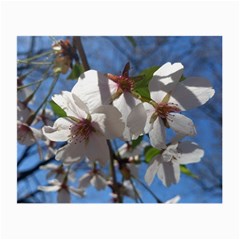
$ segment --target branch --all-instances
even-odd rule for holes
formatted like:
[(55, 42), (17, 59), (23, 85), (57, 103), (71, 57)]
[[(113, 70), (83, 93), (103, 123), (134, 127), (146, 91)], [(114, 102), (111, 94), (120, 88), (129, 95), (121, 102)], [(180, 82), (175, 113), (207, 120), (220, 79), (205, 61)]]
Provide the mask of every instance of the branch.
[(85, 52), (82, 44), (81, 39), (79, 36), (74, 36), (73, 39), (73, 46), (76, 47), (79, 53), (83, 66), (85, 71), (90, 70), (90, 66), (89, 66)]
[(18, 177), (17, 180), (18, 182), (24, 179), (36, 171), (39, 170), (40, 166), (46, 165), (47, 164), (53, 160), (54, 160), (54, 157), (51, 158), (45, 161), (43, 161), (35, 165), (35, 166), (28, 170), (23, 171), (18, 173)]

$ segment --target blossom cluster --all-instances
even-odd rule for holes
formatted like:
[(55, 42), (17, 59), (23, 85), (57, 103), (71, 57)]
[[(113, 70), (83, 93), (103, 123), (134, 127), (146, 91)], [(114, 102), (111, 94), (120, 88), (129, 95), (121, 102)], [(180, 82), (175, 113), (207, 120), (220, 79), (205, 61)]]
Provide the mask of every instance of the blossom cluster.
[[(85, 189), (90, 185), (94, 186), (98, 191), (108, 186), (112, 187), (113, 179), (105, 175), (101, 168), (109, 164), (112, 158), (120, 158), (116, 162), (125, 179), (119, 191), (123, 195), (135, 198), (138, 193), (130, 181), (132, 176), (137, 178), (137, 164), (145, 146), (150, 145), (143, 141), (135, 148), (131, 150), (131, 142), (146, 134), (152, 147), (159, 150), (157, 155), (153, 157), (145, 173), (145, 181), (150, 186), (156, 174), (165, 187), (178, 183), (180, 179), (180, 165), (199, 162), (204, 155), (204, 151), (193, 141), (184, 141), (184, 137), (195, 136), (197, 132), (193, 121), (181, 112), (198, 107), (206, 103), (214, 94), (214, 90), (208, 80), (198, 77), (183, 78), (184, 66), (180, 63), (167, 63), (159, 68), (153, 73), (146, 89), (149, 93), (149, 97), (142, 96), (137, 90), (136, 86), (141, 81), (145, 81), (144, 76), (129, 77), (130, 64), (127, 64), (119, 76), (110, 73), (104, 74), (95, 70), (90, 70), (81, 74), (77, 82), (70, 92), (64, 91), (53, 96), (52, 99), (67, 115), (59, 118), (52, 124), (47, 125), (42, 128), (43, 137), (52, 142), (66, 142), (65, 145), (56, 150), (55, 160), (61, 161), (61, 165), (50, 165), (44, 168), (49, 169), (51, 176), (57, 173), (54, 180), (49, 181), (50, 186), (43, 186), (39, 188), (44, 191), (58, 191), (58, 202), (70, 202), (69, 192), (83, 197)], [(67, 181), (75, 178), (64, 168), (85, 160), (91, 170), (80, 177), (78, 188), (68, 187)], [(113, 154), (110, 141), (118, 138), (126, 143)], [(172, 129), (175, 134), (174, 138), (168, 143), (167, 129)], [(23, 109), (21, 119), (27, 118), (28, 109)], [(31, 129), (32, 143), (36, 138), (36, 133)], [(25, 138), (25, 143), (29, 144)], [(21, 128), (26, 125), (22, 124)]]

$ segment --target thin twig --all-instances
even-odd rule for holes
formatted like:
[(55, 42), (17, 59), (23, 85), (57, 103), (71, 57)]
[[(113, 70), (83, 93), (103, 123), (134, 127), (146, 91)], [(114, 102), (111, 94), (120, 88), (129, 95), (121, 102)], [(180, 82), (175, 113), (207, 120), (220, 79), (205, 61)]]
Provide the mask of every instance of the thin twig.
[(164, 203), (150, 190), (152, 189), (150, 189), (142, 182), (138, 179), (136, 178), (132, 175), (131, 176), (138, 182), (152, 195), (158, 203)]

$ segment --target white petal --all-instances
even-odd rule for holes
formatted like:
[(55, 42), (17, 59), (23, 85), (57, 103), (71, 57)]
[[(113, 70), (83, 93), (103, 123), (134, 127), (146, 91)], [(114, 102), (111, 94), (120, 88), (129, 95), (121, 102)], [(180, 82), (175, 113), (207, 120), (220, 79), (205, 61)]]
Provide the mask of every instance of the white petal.
[(74, 144), (76, 143), (73, 142), (69, 143), (61, 148), (57, 150), (57, 152), (55, 158), (57, 160), (62, 160), (63, 162), (68, 164), (71, 163), (79, 161), (85, 156), (86, 150), (86, 145), (84, 141), (83, 142)]
[(178, 203), (180, 201), (181, 197), (178, 195), (176, 196), (173, 198), (172, 198), (165, 202), (165, 204), (169, 204)]
[(70, 194), (68, 190), (63, 188), (59, 190), (57, 198), (58, 203), (70, 203), (71, 201)]
[(175, 157), (175, 159), (178, 154), (177, 147), (178, 147), (178, 143), (174, 143), (176, 144), (170, 144), (164, 151), (162, 155), (163, 159), (164, 162), (168, 162), (168, 161), (172, 160), (173, 157)]
[(79, 188), (87, 188), (89, 186), (90, 182), (90, 181), (92, 178), (93, 177), (92, 174), (88, 173), (84, 174), (79, 180)]
[(107, 143), (106, 138), (100, 134), (94, 133), (92, 133), (89, 138), (86, 147), (86, 155), (89, 159), (91, 161), (99, 161), (99, 163), (103, 166), (110, 160), (110, 156), (109, 149)]
[(43, 129), (43, 133), (49, 140), (54, 141), (67, 141), (69, 138), (71, 132), (69, 128), (72, 124), (72, 122), (65, 118), (60, 118), (56, 120), (53, 126), (53, 127), (48, 126), (44, 126)]
[(56, 170), (61, 166), (54, 164), (50, 163), (42, 166), (40, 166), (40, 169), (52, 170)]
[(45, 140), (45, 138), (43, 134), (42, 129), (35, 129), (37, 128), (30, 127), (34, 136), (36, 140)]
[(136, 156), (141, 155), (145, 147), (149, 145), (150, 144), (148, 144), (144, 141), (142, 141), (139, 145), (134, 148), (129, 148), (127, 144), (126, 143), (121, 146), (118, 150), (118, 152), (122, 158), (127, 158)]
[(179, 83), (176, 89), (172, 92), (171, 97), (169, 100), (169, 102), (177, 104), (180, 109), (183, 110), (191, 109), (202, 105), (207, 102), (210, 98), (212, 98), (215, 92), (210, 83), (207, 79), (200, 78), (196, 77), (190, 77)]
[(52, 179), (48, 181), (49, 184), (54, 185), (60, 186), (63, 184), (57, 179)]
[(115, 83), (107, 79), (107, 77), (103, 74), (94, 70), (90, 70), (85, 72), (80, 76), (78, 81), (72, 90), (72, 93), (76, 94), (81, 100), (87, 104), (90, 110), (90, 112), (102, 105), (104, 105), (108, 104), (112, 101), (111, 97), (114, 92), (116, 91), (116, 87), (117, 87)]
[(161, 156), (159, 155), (155, 157), (154, 157), (150, 163), (148, 168), (145, 174), (144, 178), (147, 184), (150, 185), (151, 185), (152, 182), (158, 170), (159, 164), (159, 159), (161, 159)]
[[(84, 112), (89, 113), (89, 111), (88, 107), (76, 94), (72, 93), (72, 97), (75, 103), (78, 107), (79, 108), (84, 111)], [(82, 114), (81, 112), (80, 114)]]
[(179, 164), (174, 161), (169, 161), (171, 162), (162, 162), (159, 166), (157, 174), (158, 174), (158, 178), (161, 180), (164, 185), (164, 186), (168, 187), (172, 184), (175, 184), (179, 182), (180, 176), (180, 168)]
[(166, 94), (174, 90), (177, 85), (177, 84), (181, 77), (183, 72), (183, 67), (181, 63), (176, 63), (171, 65), (171, 63), (167, 63), (164, 65), (159, 69), (155, 72), (153, 77), (149, 83), (149, 88), (150, 94), (152, 99), (158, 103), (162, 101)]
[(154, 121), (152, 130), (149, 133), (150, 142), (152, 146), (159, 149), (163, 149), (166, 148), (166, 133), (164, 124), (161, 118), (159, 117)]
[(144, 128), (146, 123), (147, 117), (147, 115), (144, 107), (142, 103), (139, 103), (138, 105), (133, 108), (127, 119), (127, 125), (129, 128), (131, 133), (137, 136), (138, 136), (144, 132)]
[(200, 161), (204, 154), (204, 150), (201, 149), (197, 144), (193, 142), (186, 141), (184, 142), (179, 143), (178, 148), (179, 155), (178, 156), (178, 163), (182, 164), (195, 163)]
[(68, 180), (69, 180), (73, 182), (75, 181), (75, 171), (70, 171), (68, 174)]
[(176, 63), (170, 64), (172, 63), (168, 62), (166, 63), (159, 68), (154, 74), (155, 75), (157, 75), (161, 77), (166, 77), (170, 75), (175, 74), (176, 79), (177, 81), (181, 78), (183, 71), (184, 68), (182, 64), (180, 63)]
[(84, 197), (85, 191), (84, 193), (84, 189), (79, 188), (77, 189), (73, 187), (70, 186), (69, 189), (69, 191), (73, 194), (77, 196)]
[(38, 189), (42, 191), (48, 192), (57, 191), (61, 188), (61, 186), (55, 185), (53, 186), (38, 186)]
[(134, 190), (133, 185), (129, 180), (125, 180), (123, 183), (123, 189), (121, 189), (123, 195), (127, 196), (133, 199), (136, 199), (138, 193), (139, 196), (139, 192), (137, 190), (137, 194)]
[(172, 113), (167, 115), (167, 121), (170, 127), (175, 131), (180, 134), (185, 135), (192, 136), (196, 135), (196, 130), (194, 124), (191, 119), (181, 114), (177, 113)]
[(107, 182), (103, 177), (98, 174), (95, 174), (91, 180), (91, 185), (92, 185), (98, 190), (106, 189), (104, 188), (107, 186)]
[[(128, 92), (124, 92), (121, 96), (113, 101), (113, 105), (121, 112), (122, 116), (122, 120), (123, 120), (126, 125), (127, 123), (127, 119), (129, 115), (133, 109), (137, 104), (141, 103), (141, 101), (135, 98)], [(131, 140), (131, 133), (129, 128), (125, 125), (126, 126), (123, 133), (123, 136), (125, 140)]]
[(92, 116), (92, 122), (95, 122), (99, 127), (107, 139), (112, 139), (121, 136), (124, 129), (125, 125), (121, 119), (122, 116), (118, 109), (112, 106), (110, 106), (104, 105), (106, 106), (101, 106), (97, 108), (91, 116)]
[(143, 105), (147, 115), (146, 124), (145, 122), (144, 132), (145, 134), (150, 133), (148, 132), (152, 129), (153, 125), (154, 124), (150, 123), (151, 118), (153, 113), (155, 112), (155, 108), (150, 104), (146, 102), (144, 102)]
[[(57, 94), (52, 97), (52, 100), (58, 105), (66, 112), (67, 116), (72, 116), (78, 118), (86, 118), (87, 115), (84, 109), (86, 109), (86, 107), (84, 104), (84, 108), (82, 105), (78, 106), (78, 100), (76, 103), (75, 100), (73, 98), (73, 94), (70, 92), (64, 91), (60, 94)], [(80, 108), (83, 107), (83, 109)]]

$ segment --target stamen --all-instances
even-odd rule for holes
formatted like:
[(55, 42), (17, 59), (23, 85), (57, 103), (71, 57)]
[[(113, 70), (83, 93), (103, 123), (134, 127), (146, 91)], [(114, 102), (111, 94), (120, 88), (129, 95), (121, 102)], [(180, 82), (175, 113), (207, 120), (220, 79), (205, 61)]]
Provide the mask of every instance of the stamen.
[(87, 140), (92, 132), (95, 131), (95, 130), (91, 124), (91, 121), (88, 119), (81, 119), (75, 124), (70, 126), (69, 128), (71, 131), (71, 135), (68, 137), (70, 137), (69, 142), (72, 143), (70, 142), (74, 141), (74, 145), (75, 144), (84, 140)]
[(177, 104), (171, 103), (165, 103), (161, 102), (161, 104), (160, 102), (156, 108), (155, 113), (157, 113), (161, 118), (166, 119), (169, 114), (170, 113), (175, 112), (179, 112), (181, 111), (178, 106)]
[(107, 74), (107, 76), (108, 78), (116, 83), (117, 83), (118, 87), (118, 88), (117, 92), (121, 91), (122, 92), (131, 92), (133, 90), (134, 86), (134, 80), (129, 77), (123, 76), (125, 75), (118, 76), (110, 74)]

